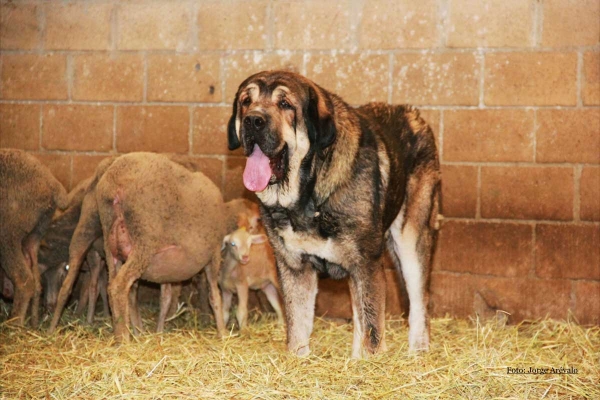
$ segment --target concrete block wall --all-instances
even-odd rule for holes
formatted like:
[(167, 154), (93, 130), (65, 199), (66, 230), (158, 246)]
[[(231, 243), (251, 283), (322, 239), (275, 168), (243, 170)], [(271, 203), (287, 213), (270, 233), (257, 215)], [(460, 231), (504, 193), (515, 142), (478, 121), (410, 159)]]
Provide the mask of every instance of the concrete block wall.
[[(18, 147), (36, 154), (68, 189), (90, 175), (101, 158), (136, 150), (187, 154), (197, 158), (228, 199), (246, 195), (240, 179), (245, 161), (240, 153), (227, 151), (225, 129), (236, 87), (247, 75), (264, 69), (285, 68), (300, 72), (354, 104), (375, 101), (416, 104), (437, 135), (442, 165), (445, 222), (440, 237), (432, 279), (434, 315), (472, 316), (478, 296), (490, 307), (510, 312), (514, 321), (529, 318), (574, 316), (582, 323), (600, 323), (600, 3), (596, 0), (340, 0), (104, 1), (4, 1), (0, 3), (0, 147)], [(324, 288), (319, 307), (335, 315), (336, 292)]]

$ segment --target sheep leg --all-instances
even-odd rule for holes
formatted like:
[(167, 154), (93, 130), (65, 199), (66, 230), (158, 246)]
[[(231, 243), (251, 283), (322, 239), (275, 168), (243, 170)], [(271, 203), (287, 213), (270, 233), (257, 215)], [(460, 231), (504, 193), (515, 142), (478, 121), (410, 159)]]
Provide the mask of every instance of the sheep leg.
[(229, 321), (230, 311), (233, 295), (234, 294), (230, 292), (226, 290), (222, 291), (223, 313), (224, 323), (226, 326), (228, 322)]
[(242, 330), (246, 327), (247, 323), (248, 305), (248, 300), (249, 290), (247, 282), (240, 282), (236, 287), (238, 298), (238, 306), (236, 312), (236, 317), (240, 330)]
[(133, 334), (137, 335), (143, 332), (143, 322), (139, 310), (138, 302), (137, 300), (139, 283), (137, 281), (133, 284), (129, 294), (130, 315), (130, 319), (133, 329)]
[(263, 292), (266, 296), (270, 304), (276, 312), (278, 321), (278, 325), (283, 326), (284, 322), (283, 318), (283, 314), (277, 290), (273, 284), (270, 283), (262, 289)]
[(98, 287), (99, 277), (101, 270), (103, 266), (100, 256), (96, 251), (92, 250), (88, 252), (87, 258), (90, 271), (90, 279), (88, 289), (88, 309), (87, 320), (88, 324), (92, 324), (94, 319), (96, 305), (98, 297)]
[(34, 328), (38, 327), (39, 323), (40, 301), (42, 289), (41, 282), (41, 275), (38, 264), (38, 252), (40, 244), (40, 240), (39, 236), (35, 234), (32, 234), (26, 238), (23, 243), (23, 251), (24, 255), (32, 274), (34, 285), (34, 290), (31, 305), (31, 323)]
[[(82, 282), (77, 306), (75, 310), (75, 314), (79, 316), (83, 315), (84, 310), (88, 304), (89, 292), (89, 288), (91, 283), (91, 279), (87, 271), (82, 271), (77, 278)], [(87, 264), (87, 261), (83, 262)], [(87, 268), (89, 271), (89, 266)]]
[(110, 317), (110, 312), (108, 298), (107, 294), (108, 274), (107, 268), (104, 262), (100, 270), (99, 280), (99, 285), (98, 283), (100, 293), (103, 303), (103, 310), (105, 317)]
[(167, 318), (168, 319), (172, 317), (176, 314), (178, 307), (179, 299), (181, 294), (182, 288), (182, 283), (171, 283), (171, 300), (169, 309), (166, 316)]
[(223, 318), (222, 301), (218, 284), (218, 280), (221, 258), (221, 246), (219, 245), (215, 250), (210, 264), (206, 268), (206, 274), (209, 285), (209, 300), (215, 317), (217, 328), (217, 337), (220, 338), (224, 337), (225, 333), (225, 326)]
[(13, 305), (11, 313), (11, 317), (17, 325), (24, 325), (28, 307), (31, 299), (34, 295), (35, 287), (34, 277), (25, 257), (21, 250), (21, 245), (16, 246), (5, 246), (1, 255), (0, 263), (4, 269), (7, 275), (12, 282), (14, 287), (14, 294)]
[(172, 300), (173, 291), (172, 290), (172, 284), (168, 283), (160, 285), (160, 308), (156, 331), (158, 333), (162, 333), (164, 329), (164, 325)]
[[(129, 301), (130, 301), (130, 293), (133, 285), (140, 277), (145, 266), (148, 265), (148, 260), (131, 254), (129, 258), (109, 281), (108, 289), (108, 293), (112, 311), (113, 327), (115, 337), (117, 342), (129, 342), (130, 336), (128, 329), (130, 313)], [(114, 267), (109, 266), (109, 271), (115, 271)]]

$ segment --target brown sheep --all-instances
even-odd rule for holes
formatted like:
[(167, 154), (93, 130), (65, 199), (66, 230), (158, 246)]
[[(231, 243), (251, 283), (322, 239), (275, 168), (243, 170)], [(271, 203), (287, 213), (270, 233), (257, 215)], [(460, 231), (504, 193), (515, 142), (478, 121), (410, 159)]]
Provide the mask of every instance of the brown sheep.
[(19, 324), (23, 325), (31, 301), (31, 324), (36, 327), (39, 323), (39, 307), (41, 291), (41, 278), (38, 263), (38, 251), (41, 238), (48, 227), (56, 208), (65, 209), (68, 203), (67, 192), (59, 181), (34, 157), (20, 150), (4, 149), (0, 151), (0, 227), (0, 264), (13, 284), (15, 289), (13, 306), (11, 316)]
[[(59, 295), (57, 310), (51, 322), (50, 332), (56, 328), (63, 308), (86, 251), (94, 240), (103, 235), (109, 274), (109, 299), (111, 304), (114, 332), (118, 341), (129, 341), (130, 310), (135, 325), (142, 323), (136, 307), (130, 308), (132, 289), (138, 279), (163, 284), (179, 283), (192, 277), (205, 267), (209, 282), (210, 300), (215, 316), (219, 337), (224, 333), (220, 295), (217, 282), (221, 239), (224, 234), (223, 218), (225, 210), (220, 190), (202, 173), (193, 173), (184, 167), (171, 161), (166, 156), (152, 153), (131, 153), (115, 159), (107, 159), (99, 164), (95, 177), (84, 198), (80, 220), (70, 246), (70, 269)], [(119, 268), (118, 262), (124, 262)]]
[(223, 266), (218, 280), (222, 290), (224, 319), (225, 325), (228, 321), (232, 297), (235, 292), (238, 296), (238, 304), (236, 316), (240, 330), (245, 328), (247, 322), (248, 294), (249, 289), (263, 291), (271, 305), (277, 314), (279, 324), (283, 325), (283, 315), (279, 299), (277, 274), (274, 255), (270, 246), (266, 241), (266, 236), (262, 234), (255, 235), (251, 234), (243, 227), (224, 237), (222, 246), (225, 252), (223, 259)]

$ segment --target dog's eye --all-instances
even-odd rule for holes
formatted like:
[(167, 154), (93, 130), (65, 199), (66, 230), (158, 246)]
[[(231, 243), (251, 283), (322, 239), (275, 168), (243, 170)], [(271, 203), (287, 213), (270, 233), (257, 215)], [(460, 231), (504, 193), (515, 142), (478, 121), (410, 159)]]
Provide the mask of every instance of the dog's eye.
[(278, 104), (281, 109), (292, 110), (293, 108), (293, 107), (286, 99), (282, 99)]
[(231, 242), (230, 245), (234, 247), (236, 246), (235, 242)]
[(251, 98), (249, 97), (247, 97), (243, 99), (241, 103), (243, 105), (241, 106), (246, 106), (250, 105), (251, 101)]

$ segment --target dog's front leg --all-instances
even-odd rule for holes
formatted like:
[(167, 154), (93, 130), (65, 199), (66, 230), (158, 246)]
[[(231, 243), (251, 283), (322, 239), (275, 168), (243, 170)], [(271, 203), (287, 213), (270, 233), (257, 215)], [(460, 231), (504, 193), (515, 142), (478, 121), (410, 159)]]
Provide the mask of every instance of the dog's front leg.
[(353, 315), (354, 331), (352, 351), (352, 358), (362, 358), (386, 350), (385, 337), (385, 292), (386, 288), (385, 275), (382, 260), (379, 260), (370, 266), (359, 268), (350, 276), (349, 283), (352, 305)]
[(309, 341), (313, 328), (315, 306), (315, 302), (318, 286), (318, 281), (316, 272), (309, 263), (299, 264), (293, 269), (284, 262), (278, 261), (278, 266), (280, 282), (285, 305), (286, 317), (287, 343), (289, 351), (299, 356), (307, 356), (310, 352), (309, 345)]

